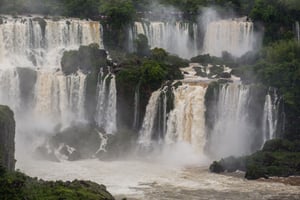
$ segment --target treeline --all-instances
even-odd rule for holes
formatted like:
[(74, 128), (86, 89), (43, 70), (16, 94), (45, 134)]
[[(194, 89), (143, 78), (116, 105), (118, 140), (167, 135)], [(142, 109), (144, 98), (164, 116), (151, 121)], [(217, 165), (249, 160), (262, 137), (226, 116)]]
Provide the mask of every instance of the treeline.
[(295, 21), (300, 19), (300, 0), (210, 0), (154, 0), (152, 1), (144, 0), (61, 0), (0, 0), (0, 13), (17, 15), (22, 14), (60, 15), (70, 17), (98, 19), (104, 20), (113, 27), (114, 30), (122, 30), (122, 27), (133, 21), (143, 13), (154, 10), (159, 11), (163, 14), (167, 12), (175, 13), (180, 11), (181, 16), (189, 20), (196, 20), (201, 13), (202, 8), (212, 6), (220, 13), (226, 13), (230, 10), (238, 15), (246, 15), (255, 21), (259, 22), (263, 25), (265, 33), (264, 40), (265, 44), (282, 39), (291, 39), (293, 35)]

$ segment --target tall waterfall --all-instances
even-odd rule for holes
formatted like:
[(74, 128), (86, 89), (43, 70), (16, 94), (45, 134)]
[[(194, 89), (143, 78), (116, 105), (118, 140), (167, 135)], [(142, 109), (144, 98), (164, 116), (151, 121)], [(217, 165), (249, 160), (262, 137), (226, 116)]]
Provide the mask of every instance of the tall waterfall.
[[(53, 124), (60, 123), (67, 125), (73, 120), (85, 120), (85, 114), (84, 110), (86, 85), (86, 75), (80, 72), (67, 76), (60, 71), (60, 61), (65, 50), (78, 49), (80, 45), (88, 45), (91, 43), (96, 43), (103, 49), (101, 25), (97, 22), (75, 19), (61, 19), (57, 20), (51, 19), (45, 19), (38, 17), (25, 17), (13, 18), (5, 15), (0, 26), (0, 104), (7, 104), (13, 108), (18, 119), (20, 108), (25, 108), (39, 119), (44, 118)], [(33, 77), (26, 77), (23, 73), (19, 73), (19, 69), (25, 69), (36, 75), (36, 80), (31, 88), (32, 91), (24, 90), (24, 86), (20, 82), (21, 79), (26, 80), (26, 84), (31, 81), (33, 81)], [(23, 101), (21, 94), (33, 94), (28, 105), (21, 105)]]
[(112, 134), (116, 132), (117, 130), (116, 122), (117, 114), (116, 108), (117, 96), (116, 87), (115, 76), (109, 72), (105, 77), (103, 71), (101, 71), (99, 75), (98, 82), (98, 88), (97, 103), (95, 119), (96, 122), (99, 127), (104, 129), (106, 133)]
[(276, 131), (278, 130), (279, 114), (281, 98), (280, 97), (277, 93), (276, 89), (270, 88), (267, 95), (266, 95), (264, 107), (263, 120), (263, 143), (270, 139), (274, 139), (276, 136)]
[(204, 117), (205, 109), (205, 99), (206, 85), (193, 85), (185, 84), (174, 90), (175, 101), (174, 99), (174, 108), (169, 114), (169, 118), (167, 122), (167, 130), (165, 138), (166, 144), (170, 144), (178, 142), (185, 142), (191, 144), (194, 149), (202, 155), (205, 143), (206, 143), (205, 122), (205, 115)]
[(155, 126), (155, 122), (156, 116), (158, 111), (159, 99), (161, 92), (162, 91), (158, 90), (154, 92), (153, 92), (149, 100), (149, 102), (146, 108), (145, 116), (143, 122), (142, 127), (139, 134), (140, 134), (139, 139), (139, 143), (143, 145), (144, 146), (149, 147), (152, 143), (152, 136), (154, 133)]
[(91, 43), (97, 43), (102, 49), (103, 47), (101, 33), (101, 25), (97, 22), (88, 21), (73, 19), (62, 19), (58, 21), (54, 21), (50, 19), (35, 18), (29, 17), (24, 17), (15, 19), (7, 17), (7, 19), (4, 19), (4, 23), (0, 25), (0, 50), (1, 67), (22, 67), (55, 68), (59, 68), (62, 55), (65, 50), (70, 49), (76, 49), (81, 45), (87, 45)]
[(86, 82), (86, 75), (80, 72), (77, 74), (66, 76), (59, 72), (53, 72), (37, 71), (37, 80), (35, 88), (35, 102), (34, 111), (37, 116), (49, 117), (51, 121), (55, 121), (67, 125), (72, 121), (76, 119), (83, 121), (85, 118), (85, 114), (84, 110)]
[(299, 44), (300, 42), (300, 28), (299, 23), (300, 22), (296, 21), (296, 38), (298, 42)]
[(0, 103), (5, 105), (9, 105), (14, 111), (18, 111), (21, 105), (20, 89), (19, 84), (20, 86), (19, 80), (19, 76), (16, 69), (1, 69), (0, 67)]
[(138, 128), (140, 120), (140, 85), (138, 85), (135, 90), (134, 101), (134, 113), (133, 128), (136, 129)]
[(138, 34), (143, 34), (147, 36), (151, 48), (159, 47), (157, 48), (163, 48), (172, 53), (185, 58), (190, 58), (198, 54), (197, 39), (198, 31), (197, 24), (191, 24), (180, 22), (135, 22), (133, 30), (133, 38), (136, 38)]
[(146, 109), (146, 113), (141, 130), (140, 131), (139, 143), (146, 147), (156, 142), (167, 145), (170, 145), (183, 142), (191, 145), (195, 151), (202, 153), (203, 151), (206, 140), (205, 127), (205, 115), (204, 117), (205, 109), (205, 96), (206, 86), (201, 84), (194, 84), (184, 83), (183, 85), (173, 88), (174, 102), (174, 108), (167, 114), (167, 98), (171, 98), (166, 95), (166, 87), (153, 92)]
[(249, 51), (253, 50), (255, 40), (254, 39), (253, 22), (245, 21), (241, 19), (230, 19), (228, 20), (222, 20), (210, 22), (207, 26), (205, 35), (204, 39), (204, 43), (203, 52), (215, 56), (222, 56), (222, 51), (226, 51), (230, 53), (235, 56), (240, 56), (244, 54)]
[(246, 154), (251, 152), (251, 147), (252, 143), (255, 138), (254, 132), (256, 128), (250, 118), (249, 113), (249, 102), (251, 98), (250, 94), (250, 90), (249, 86), (245, 86), (238, 83), (229, 84), (221, 85), (217, 97), (216, 105), (215, 109), (210, 111), (214, 113), (214, 121), (212, 129), (209, 134), (209, 143), (208, 145), (209, 151), (213, 156), (218, 158), (225, 157), (230, 155), (234, 155), (236, 156)]

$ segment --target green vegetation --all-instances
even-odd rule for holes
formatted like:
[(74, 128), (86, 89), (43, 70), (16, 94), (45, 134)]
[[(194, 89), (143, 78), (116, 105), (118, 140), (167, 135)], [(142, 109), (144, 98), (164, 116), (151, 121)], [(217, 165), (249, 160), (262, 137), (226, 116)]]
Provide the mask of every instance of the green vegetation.
[(45, 181), (34, 178), (29, 177), (22, 173), (18, 172), (8, 172), (0, 165), (0, 195), (1, 199), (6, 200), (21, 200), (25, 199), (30, 200), (35, 200), (39, 199), (50, 200), (64, 199), (73, 200), (80, 200), (84, 199), (89, 200), (111, 200), (115, 199), (106, 191), (105, 185), (99, 185), (95, 183), (88, 181), (83, 181), (75, 180), (71, 182), (53, 181)]
[(241, 77), (244, 83), (251, 83), (263, 85), (266, 87), (270, 87), (277, 88), (279, 93), (283, 98), (286, 125), (285, 126), (285, 132), (281, 134), (284, 138), (291, 139), (300, 139), (300, 127), (296, 124), (300, 124), (300, 86), (300, 45), (294, 40), (279, 40), (281, 41), (274, 42), (266, 46), (257, 54), (250, 52), (240, 58), (234, 59), (227, 53), (223, 54), (223, 58), (218, 58), (207, 55), (201, 55), (191, 59), (192, 62), (198, 62), (204, 65), (211, 63), (215, 65), (225, 64), (233, 68), (232, 74)]
[(107, 55), (105, 50), (103, 50), (99, 49), (99, 45), (97, 44), (91, 44), (88, 46), (80, 46), (79, 50), (77, 50), (65, 51), (61, 60), (62, 71), (67, 75), (74, 73), (76, 73), (78, 69), (84, 72), (85, 73), (94, 72), (97, 74), (99, 71), (100, 67), (104, 67), (108, 64), (106, 59)]
[[(170, 55), (164, 50), (159, 48), (156, 48), (150, 51), (150, 55), (146, 56), (140, 56), (136, 54), (130, 54), (122, 55), (118, 54), (119, 65), (117, 66), (116, 71), (117, 90), (118, 96), (118, 108), (119, 116), (121, 119), (126, 121), (124, 125), (127, 127), (131, 127), (133, 122), (127, 113), (133, 113), (133, 101), (136, 90), (140, 90), (140, 118), (142, 119), (144, 114), (145, 108), (152, 93), (154, 91), (160, 88), (163, 83), (169, 80), (174, 80), (183, 78), (182, 74), (179, 68), (188, 66), (188, 62), (176, 56)], [(116, 56), (112, 56), (113, 59)]]
[(255, 153), (247, 158), (246, 165), (246, 173), (245, 177), (248, 179), (256, 179), (260, 177), (280, 176), (300, 175), (300, 140), (291, 141), (279, 139), (274, 139), (276, 140), (271, 140), (266, 142), (262, 150)]
[(101, 21), (104, 25), (104, 36), (105, 46), (109, 49), (126, 49), (128, 41), (127, 40), (128, 36), (127, 35), (128, 25), (133, 21), (136, 12), (134, 8), (133, 4), (131, 0), (114, 0), (108, 1), (104, 0), (100, 0), (100, 6), (99, 8), (100, 14), (106, 16)]
[(164, 80), (170, 80), (181, 79), (182, 75), (179, 69), (181, 67), (185, 67), (188, 63), (176, 56), (170, 55), (162, 49), (156, 48), (150, 51), (150, 57), (140, 57), (133, 55), (126, 60), (123, 61), (120, 65), (122, 69), (117, 75), (117, 79), (125, 84), (134, 85), (141, 84), (142, 89), (143, 88), (151, 94), (155, 90), (159, 88)]
[(256, 22), (262, 22), (265, 28), (264, 44), (268, 44), (275, 41), (285, 39), (291, 39), (294, 37), (293, 30), (293, 26), (296, 20), (298, 20), (300, 16), (300, 6), (299, 1), (289, 0), (255, 0), (254, 5), (250, 12), (249, 16)]
[(245, 73), (248, 79), (252, 79), (252, 81), (258, 81), (262, 83), (267, 86), (271, 86), (277, 88), (279, 92), (283, 97), (285, 113), (286, 113), (286, 125), (285, 132), (283, 136), (290, 139), (300, 139), (300, 127), (296, 124), (300, 123), (299, 115), (300, 117), (300, 86), (299, 88), (300, 80), (300, 45), (292, 39), (287, 41), (279, 41), (272, 44), (262, 49), (260, 56), (261, 57), (256, 64), (246, 67)]
[(142, 56), (149, 56), (150, 52), (150, 47), (148, 43), (148, 40), (146, 36), (142, 34), (139, 34), (136, 40), (135, 39), (135, 43), (137, 55)]
[(241, 170), (246, 172), (245, 177), (248, 179), (257, 179), (263, 177), (267, 178), (271, 176), (281, 176), (300, 175), (300, 141), (298, 140), (292, 141), (280, 139), (274, 139), (266, 142), (262, 150), (255, 153), (249, 156), (239, 157), (241, 158), (230, 157), (222, 159), (218, 162), (215, 161), (210, 167), (210, 171), (217, 173), (220, 173), (225, 171), (229, 172), (233, 172), (237, 170)]

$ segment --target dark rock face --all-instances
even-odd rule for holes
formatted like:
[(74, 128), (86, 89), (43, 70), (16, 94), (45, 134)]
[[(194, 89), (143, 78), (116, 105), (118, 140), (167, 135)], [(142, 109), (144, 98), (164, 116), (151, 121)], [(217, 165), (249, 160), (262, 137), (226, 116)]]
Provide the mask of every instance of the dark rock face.
[(61, 159), (72, 161), (93, 157), (92, 156), (96, 153), (99, 148), (101, 141), (102, 141), (96, 129), (93, 125), (87, 124), (83, 124), (79, 123), (71, 126), (65, 129), (60, 131), (49, 139), (46, 143), (36, 149), (35, 156), (39, 159), (44, 159), (57, 162)]
[(107, 58), (107, 54), (105, 50), (99, 49), (99, 46), (96, 44), (91, 44), (88, 46), (80, 46), (79, 50), (65, 51), (61, 61), (62, 72), (63, 71), (65, 75), (69, 75), (78, 71), (76, 70), (80, 70), (86, 74), (90, 72), (92, 72), (98, 74), (99, 68), (99, 67), (103, 67), (107, 66), (108, 63)]
[(15, 124), (14, 115), (10, 108), (9, 107), (0, 105), (0, 165), (2, 165), (9, 170), (12, 171), (15, 169), (15, 160), (14, 156), (15, 150), (15, 145), (14, 141), (15, 135)]

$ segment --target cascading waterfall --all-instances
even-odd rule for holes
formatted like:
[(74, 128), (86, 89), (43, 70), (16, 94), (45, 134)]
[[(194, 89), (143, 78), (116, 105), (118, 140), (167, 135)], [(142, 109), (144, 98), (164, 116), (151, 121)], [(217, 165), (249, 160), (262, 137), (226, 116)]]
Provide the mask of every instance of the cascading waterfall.
[(62, 123), (64, 125), (68, 125), (72, 121), (76, 119), (78, 121), (84, 121), (85, 117), (84, 107), (85, 99), (86, 79), (86, 75), (80, 72), (67, 76), (64, 75), (60, 72), (55, 72), (37, 71), (37, 79), (35, 91), (35, 103), (34, 110), (37, 116), (50, 117), (50, 120)]
[(99, 127), (104, 129), (106, 133), (111, 134), (115, 133), (117, 130), (117, 113), (116, 109), (117, 105), (116, 106), (117, 98), (116, 86), (115, 77), (112, 73), (108, 73), (105, 77), (103, 71), (100, 71), (99, 77), (98, 80), (98, 88), (97, 105), (96, 109), (95, 120), (97, 124)]
[(142, 127), (139, 133), (139, 142), (142, 146), (149, 147), (152, 143), (152, 135), (154, 134), (154, 130), (155, 126), (154, 127), (155, 121), (155, 119), (157, 114), (159, 102), (159, 97), (161, 92), (162, 91), (158, 90), (154, 92), (153, 92), (149, 100), (149, 102), (146, 108), (145, 116), (143, 122)]
[[(133, 30), (133, 38), (136, 38), (138, 34), (143, 34), (147, 36), (151, 48), (156, 48), (154, 47), (163, 48), (167, 50), (167, 51), (185, 58), (190, 58), (198, 54), (197, 41), (198, 30), (197, 24), (191, 24), (179, 22), (135, 22)], [(190, 30), (194, 31), (192, 34)]]
[(61, 19), (59, 20), (45, 19), (38, 17), (32, 17), (12, 18), (5, 15), (3, 22), (0, 26), (0, 80), (1, 84), (0, 97), (0, 103), (10, 105), (16, 111), (22, 101), (20, 92), (19, 75), (16, 67), (29, 68), (35, 72), (37, 77), (34, 89), (34, 102), (30, 103), (30, 109), (33, 113), (37, 113), (38, 117), (44, 116), (46, 118), (50, 118), (52, 122), (58, 123), (59, 122), (66, 125), (73, 120), (83, 120), (85, 116), (84, 109), (86, 82), (86, 75), (80, 72), (67, 76), (59, 72), (61, 58), (65, 50), (78, 49), (80, 45), (87, 45), (91, 43), (97, 43), (101, 49), (103, 47), (102, 40), (101, 25), (97, 22), (74, 19)]
[(203, 53), (207, 53), (213, 56), (218, 56), (218, 57), (222, 56), (222, 51), (226, 51), (237, 57), (241, 56), (247, 52), (253, 50), (255, 39), (254, 41), (254, 36), (253, 23), (242, 19), (234, 19), (222, 20), (210, 22), (207, 26), (204, 41)]
[(213, 157), (220, 158), (232, 155), (237, 156), (243, 155), (251, 153), (252, 148), (252, 144), (255, 139), (255, 132), (256, 128), (255, 125), (251, 119), (250, 116), (249, 104), (251, 99), (250, 92), (250, 87), (239, 83), (232, 83), (219, 86), (219, 91), (217, 95), (216, 107), (208, 112), (213, 112), (214, 117), (213, 118), (214, 122), (213, 125), (212, 130), (209, 131), (208, 140), (208, 151)]
[(300, 22), (296, 21), (296, 38), (298, 42), (299, 44), (300, 42), (300, 28), (299, 23)]
[(101, 49), (103, 46), (101, 32), (101, 25), (97, 22), (88, 21), (73, 19), (62, 19), (55, 21), (47, 19), (28, 17), (17, 18), (15, 19), (7, 17), (7, 19), (4, 19), (4, 23), (0, 25), (0, 41), (1, 65), (4, 65), (12, 67), (23, 67), (54, 68), (59, 68), (60, 64), (60, 61), (64, 51), (70, 49), (77, 49), (81, 45), (88, 45), (92, 43), (97, 43)]
[(167, 86), (154, 92), (153, 92), (146, 109), (146, 113), (140, 133), (139, 142), (142, 145), (148, 147), (155, 143), (162, 143), (168, 146), (174, 144), (183, 142), (191, 145), (195, 151), (202, 153), (203, 151), (206, 140), (205, 129), (205, 117), (204, 115), (205, 111), (204, 98), (207, 85), (203, 84), (190, 84), (186, 83), (173, 89), (174, 101), (174, 108), (167, 114)]
[(281, 100), (281, 99), (278, 95), (276, 89), (270, 88), (267, 95), (266, 95), (264, 107), (263, 120), (263, 128), (262, 126), (263, 132), (263, 145), (267, 140), (274, 139), (276, 136), (276, 132), (278, 129), (277, 124), (278, 126), (279, 118), (279, 108)]
[[(14, 110), (17, 127), (16, 141), (17, 145), (16, 153), (17, 157), (24, 153), (24, 146), (29, 152), (43, 143), (46, 135), (58, 131), (71, 125), (73, 121), (82, 122), (86, 121), (85, 105), (85, 101), (87, 83), (86, 78), (88, 76), (80, 71), (67, 76), (62, 73), (61, 68), (61, 59), (65, 51), (70, 50), (76, 50), (82, 45), (88, 45), (95, 42), (101, 48), (103, 49), (101, 25), (97, 22), (75, 19), (65, 19), (53, 20), (49, 18), (45, 19), (38, 16), (13, 18), (9, 16), (3, 16), (0, 26), (0, 104), (5, 104), (10, 106)], [(31, 148), (27, 148), (29, 143)]]
[(13, 110), (18, 111), (21, 105), (20, 99), (20, 89), (19, 76), (16, 69), (1, 69), (0, 67), (0, 104), (2, 104), (10, 106)]
[(98, 149), (95, 153), (94, 155), (96, 155), (101, 152), (106, 152), (106, 147), (108, 139), (107, 135), (104, 134), (99, 131), (97, 131), (100, 139), (100, 144)]
[(138, 85), (135, 90), (134, 101), (134, 116), (133, 125), (133, 129), (137, 129), (139, 125), (140, 117), (140, 85)]
[(185, 142), (191, 144), (193, 148), (202, 155), (205, 143), (206, 143), (205, 122), (205, 115), (204, 117), (205, 109), (205, 94), (207, 86), (199, 84), (192, 85), (188, 84), (184, 84), (173, 90), (175, 95), (174, 104), (174, 109), (169, 113), (169, 117), (167, 123), (167, 130), (166, 134), (165, 139), (166, 144), (170, 144), (178, 142)]

